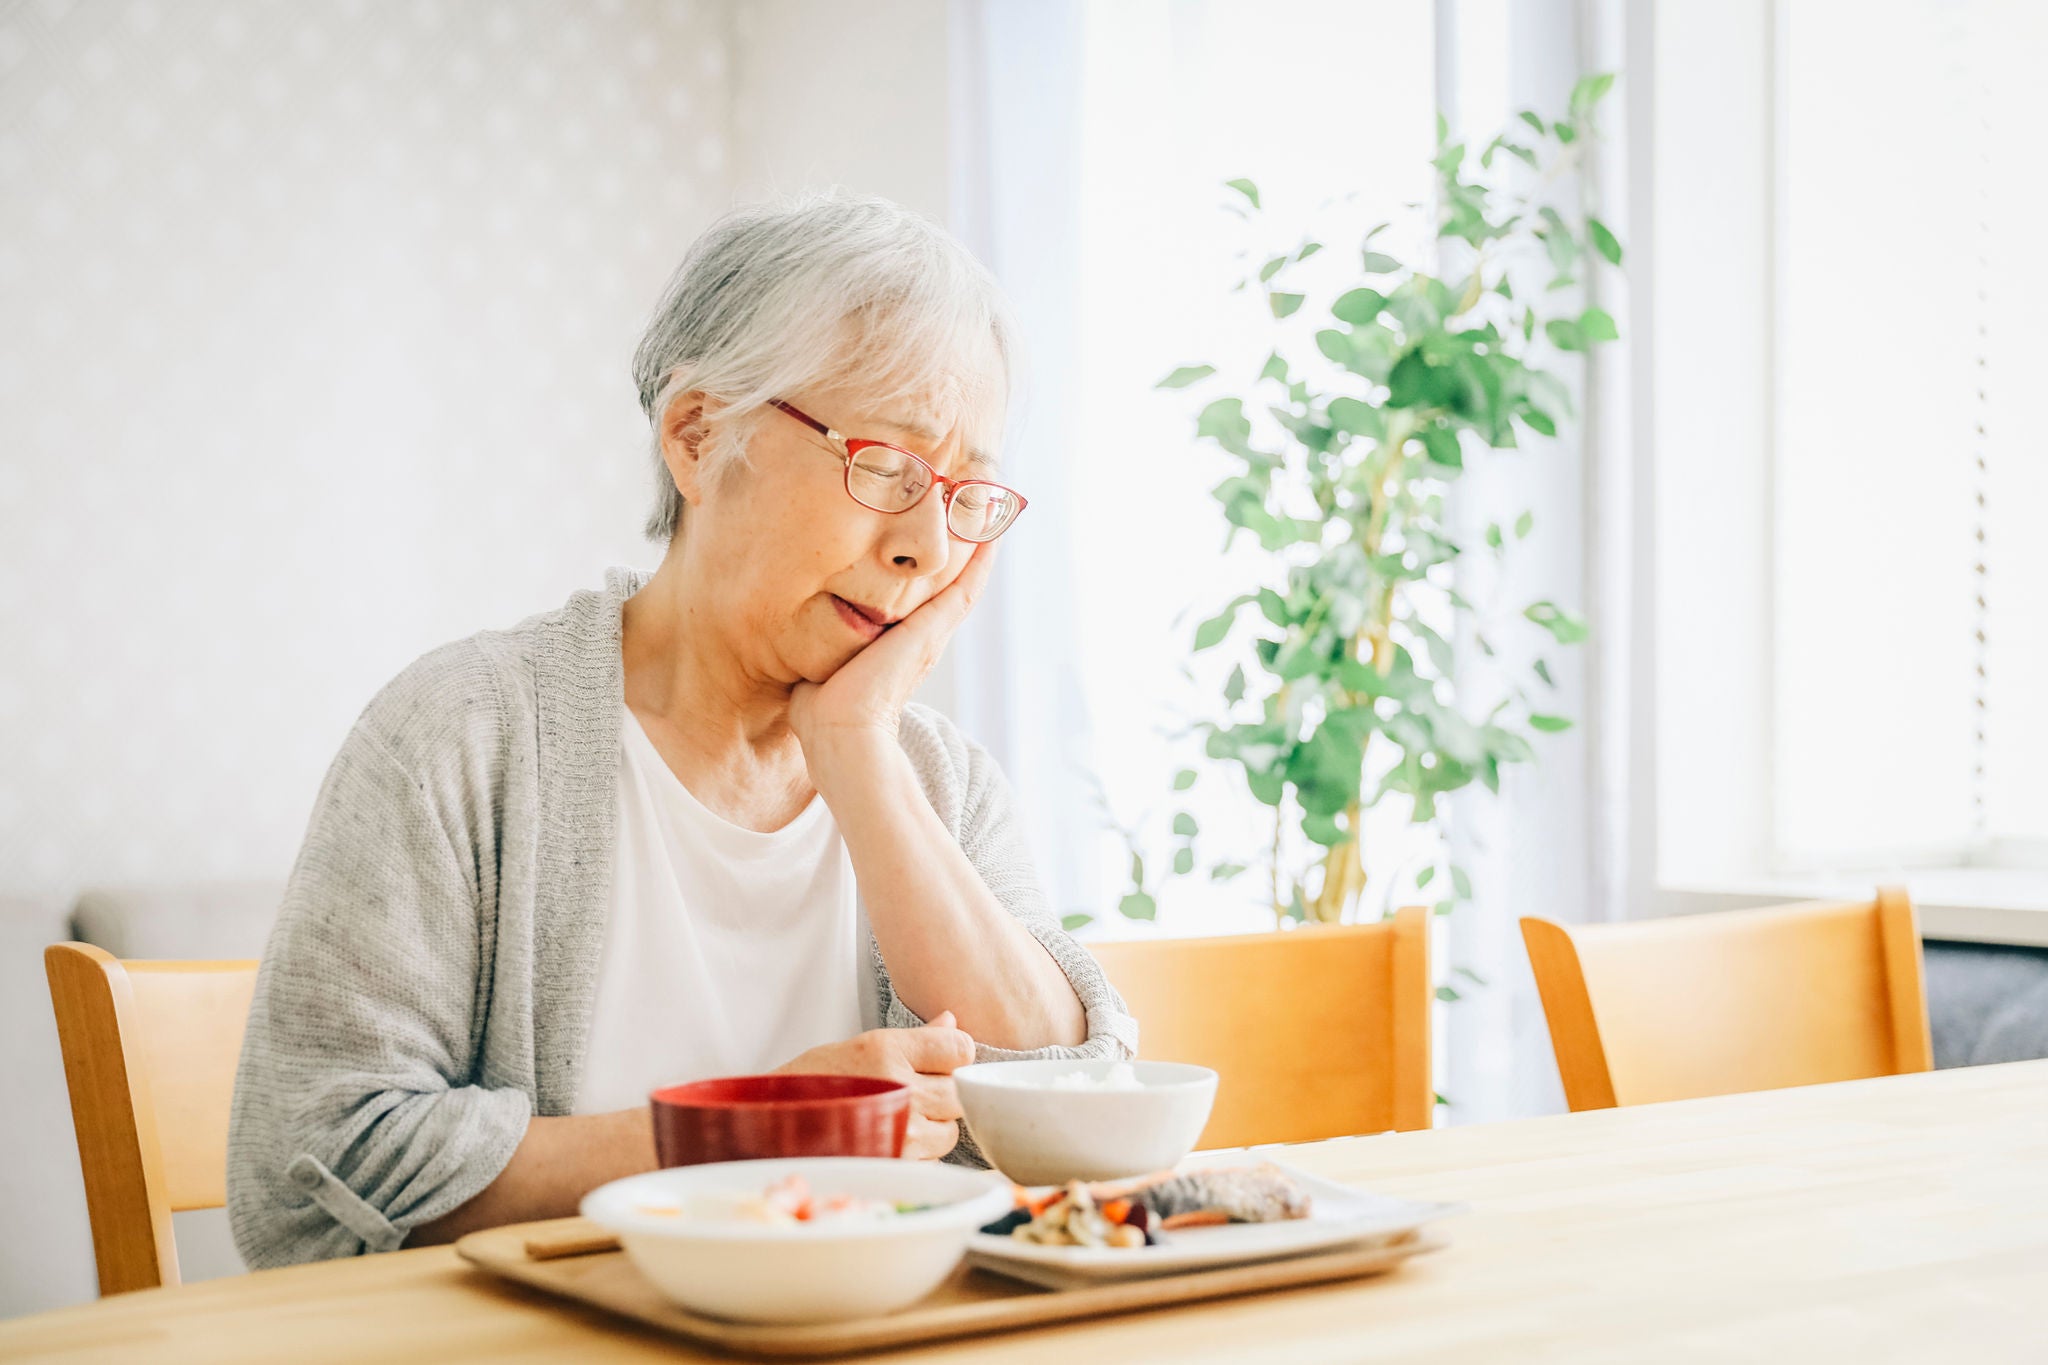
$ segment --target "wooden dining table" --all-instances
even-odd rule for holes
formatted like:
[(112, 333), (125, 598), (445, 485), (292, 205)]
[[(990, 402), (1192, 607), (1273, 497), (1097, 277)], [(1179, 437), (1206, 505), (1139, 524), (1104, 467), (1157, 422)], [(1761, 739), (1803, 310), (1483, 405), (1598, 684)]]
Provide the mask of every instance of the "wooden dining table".
[[(1278, 1159), (1356, 1187), (1470, 1206), (1438, 1227), (1448, 1245), (1385, 1276), (947, 1342), (864, 1357), (869, 1360), (970, 1361), (1582, 1361), (1777, 1360), (2048, 1361), (2048, 1060), (1275, 1148)], [(443, 1248), (425, 1248), (144, 1291), (0, 1323), (0, 1358), (172, 1362), (674, 1361), (711, 1358), (674, 1339), (494, 1278)]]

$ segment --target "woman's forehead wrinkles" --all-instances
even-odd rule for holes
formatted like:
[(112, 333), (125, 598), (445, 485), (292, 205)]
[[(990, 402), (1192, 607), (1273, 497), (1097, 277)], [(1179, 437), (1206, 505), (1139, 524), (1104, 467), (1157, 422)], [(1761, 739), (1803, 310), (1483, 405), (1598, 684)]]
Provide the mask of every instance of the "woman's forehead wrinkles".
[[(945, 440), (948, 430), (929, 416), (898, 416), (878, 417), (878, 423), (902, 434), (913, 449), (928, 451), (935, 448)], [(969, 445), (966, 451), (966, 459), (986, 472), (995, 471), (1001, 463), (995, 453), (977, 445)]]

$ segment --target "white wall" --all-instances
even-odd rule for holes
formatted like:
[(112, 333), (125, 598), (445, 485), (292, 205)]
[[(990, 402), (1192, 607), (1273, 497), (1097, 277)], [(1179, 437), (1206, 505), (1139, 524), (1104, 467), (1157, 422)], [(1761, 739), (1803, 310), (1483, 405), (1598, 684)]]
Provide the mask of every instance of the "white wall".
[(287, 872), (318, 782), (348, 725), (378, 685), (433, 644), (551, 607), (615, 562), (652, 563), (657, 553), (638, 534), (651, 483), (628, 361), (648, 307), (692, 236), (731, 196), (728, 6), (669, 0), (583, 5), (140, 3), (7, 7), (0, 16), (0, 351), (0, 892), (64, 896), (84, 882), (277, 875)]
[[(241, 1), (0, 5), (0, 917), (0, 1083), (13, 1107), (0, 1135), (0, 1226), (21, 1233), (0, 1251), (0, 1315), (91, 1296), (94, 1275), (37, 950), (62, 933), (61, 909), (83, 884), (286, 876), (320, 779), (346, 729), (379, 684), (432, 645), (555, 606), (611, 563), (652, 564), (658, 552), (639, 535), (652, 481), (629, 364), (647, 309), (693, 235), (732, 198), (731, 5), (725, 0), (281, 4)], [(216, 1214), (179, 1215), (188, 1273), (233, 1266)], [(193, 1219), (214, 1220), (201, 1248), (188, 1237)]]

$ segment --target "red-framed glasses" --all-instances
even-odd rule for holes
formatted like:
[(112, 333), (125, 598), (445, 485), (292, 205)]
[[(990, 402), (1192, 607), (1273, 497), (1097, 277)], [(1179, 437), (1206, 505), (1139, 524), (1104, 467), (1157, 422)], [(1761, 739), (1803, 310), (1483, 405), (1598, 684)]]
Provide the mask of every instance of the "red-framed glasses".
[(985, 480), (955, 480), (942, 475), (924, 458), (889, 443), (846, 437), (785, 401), (772, 399), (769, 404), (827, 438), (845, 464), (845, 490), (857, 503), (872, 510), (892, 515), (910, 511), (936, 486), (942, 489), (948, 531), (961, 540), (978, 543), (995, 540), (1015, 522), (1028, 501), (1013, 489)]

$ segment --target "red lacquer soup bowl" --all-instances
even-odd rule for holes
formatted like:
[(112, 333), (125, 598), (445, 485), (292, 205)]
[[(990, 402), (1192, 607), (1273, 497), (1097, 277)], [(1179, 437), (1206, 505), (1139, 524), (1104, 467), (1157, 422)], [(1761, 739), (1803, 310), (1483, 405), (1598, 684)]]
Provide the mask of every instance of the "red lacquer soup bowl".
[(707, 1080), (661, 1088), (650, 1095), (658, 1160), (663, 1168), (726, 1161), (810, 1156), (901, 1157), (909, 1114), (910, 1092), (906, 1084), (881, 1078), (832, 1075), (775, 1074)]

